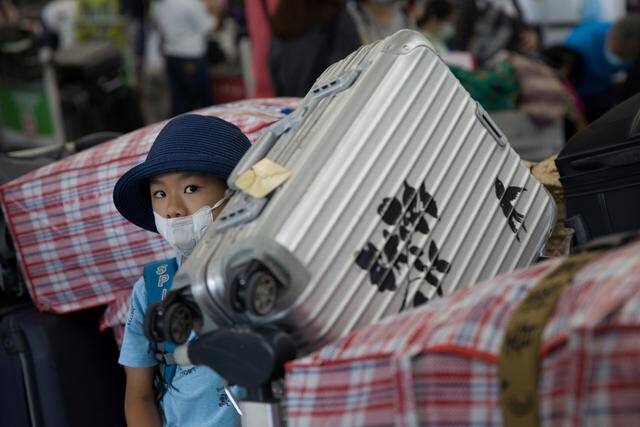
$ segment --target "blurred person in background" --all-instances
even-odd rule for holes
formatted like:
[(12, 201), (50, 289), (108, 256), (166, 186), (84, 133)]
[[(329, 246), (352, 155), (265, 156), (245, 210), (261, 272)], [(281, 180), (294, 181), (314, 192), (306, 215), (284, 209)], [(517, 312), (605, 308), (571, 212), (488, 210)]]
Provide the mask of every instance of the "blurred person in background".
[(13, 0), (0, 0), (0, 26), (5, 26), (14, 25), (18, 24), (19, 18), (19, 14), (18, 10), (14, 4)]
[(171, 98), (171, 116), (173, 117), (182, 113), (207, 106), (212, 103), (213, 92), (209, 73), (209, 65), (207, 57), (208, 35), (218, 26), (223, 2), (216, 0), (155, 0), (151, 7), (151, 17), (160, 34), (162, 42), (162, 51), (164, 55)]
[(429, 0), (407, 0), (405, 3), (405, 9), (408, 16), (411, 21), (416, 22), (424, 15), (425, 8)]
[(622, 72), (629, 72), (633, 70), (634, 62), (638, 60), (640, 53), (640, 14), (630, 14), (614, 23), (589, 23), (578, 26), (570, 34), (565, 42), (565, 46), (578, 52), (581, 56), (583, 64), (580, 83), (578, 90), (585, 104), (587, 118), (590, 122), (596, 119), (611, 108), (618, 102), (632, 94), (620, 94), (620, 85), (616, 85), (615, 79)]
[(586, 127), (587, 123), (584, 103), (577, 90), (580, 85), (583, 71), (583, 63), (581, 55), (576, 50), (560, 45), (554, 45), (542, 51), (542, 59), (548, 66), (554, 70), (564, 86), (567, 94), (567, 116), (565, 122), (565, 140), (567, 140), (578, 131)]
[(76, 18), (76, 0), (54, 0), (48, 2), (42, 9), (41, 14), (41, 18), (43, 26), (44, 38), (45, 43), (54, 49), (67, 47), (73, 44), (75, 40), (74, 27), (74, 22)]
[(503, 50), (513, 51), (529, 56), (535, 56), (540, 46), (540, 39), (537, 29), (526, 24), (519, 6), (517, 0), (455, 0), (458, 13), (456, 36), (450, 41), (450, 47), (455, 50), (466, 51), (471, 51), (480, 64), (484, 63), (489, 60), (497, 53)]
[(405, 1), (391, 0), (352, 0), (347, 3), (347, 8), (352, 17), (358, 31), (362, 44), (370, 43), (384, 38), (402, 29), (406, 28), (415, 29), (415, 24), (406, 12)]
[(304, 96), (323, 71), (330, 65), (344, 58), (360, 46), (359, 38), (354, 24), (347, 12), (343, 0), (280, 0), (275, 13), (271, 19), (271, 27), (272, 35), (269, 56), (269, 68), (276, 96)]
[(146, 31), (145, 26), (146, 14), (149, 7), (150, 0), (121, 0), (120, 6), (123, 15), (128, 18), (130, 27), (131, 37), (133, 41), (134, 69), (136, 82), (139, 82), (142, 77), (142, 72), (145, 49), (145, 35)]
[(456, 27), (457, 14), (453, 4), (448, 0), (430, 0), (427, 4), (422, 16), (418, 20), (417, 25), (420, 31), (429, 39), (436, 49), (439, 55), (448, 51), (447, 42), (455, 35)]
[(275, 96), (271, 77), (269, 71), (269, 51), (271, 35), (270, 17), (274, 14), (279, 2), (278, 0), (245, 0), (245, 13), (251, 45), (251, 69), (253, 76), (253, 85), (249, 89), (249, 96), (258, 98)]

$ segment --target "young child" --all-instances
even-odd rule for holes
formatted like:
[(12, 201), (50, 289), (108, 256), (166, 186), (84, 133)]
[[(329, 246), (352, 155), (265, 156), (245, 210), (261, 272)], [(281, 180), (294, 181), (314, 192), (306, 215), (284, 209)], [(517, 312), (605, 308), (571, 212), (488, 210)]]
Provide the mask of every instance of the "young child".
[[(129, 426), (233, 426), (241, 424), (239, 416), (226, 397), (223, 379), (207, 367), (164, 365), (162, 371), (158, 367), (158, 351), (144, 335), (144, 316), (152, 294), (157, 293), (156, 281), (150, 288), (148, 276), (155, 272), (169, 275), (168, 287), (173, 279), (172, 275), (185, 257), (190, 254), (226, 201), (226, 179), (251, 144), (235, 125), (218, 118), (191, 114), (187, 114), (172, 119), (159, 133), (145, 161), (125, 173), (118, 181), (114, 189), (114, 202), (117, 209), (127, 220), (144, 229), (161, 234), (178, 253), (176, 258), (145, 267), (145, 274), (134, 285), (119, 363), (125, 366), (126, 376), (125, 414)], [(158, 383), (158, 373), (162, 381), (160, 387), (153, 385)], [(158, 390), (161, 396), (158, 404)]]

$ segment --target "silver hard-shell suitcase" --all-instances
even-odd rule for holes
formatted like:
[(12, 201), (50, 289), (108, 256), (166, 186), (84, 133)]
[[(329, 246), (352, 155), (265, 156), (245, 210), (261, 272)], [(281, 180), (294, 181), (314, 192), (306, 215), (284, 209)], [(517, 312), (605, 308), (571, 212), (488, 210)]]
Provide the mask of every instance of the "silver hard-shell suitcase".
[(423, 36), (405, 29), (384, 40), (365, 46), (325, 71), (297, 111), (273, 127), (245, 156), (228, 181), (235, 190), (238, 176), (265, 156), (293, 173), (267, 197), (257, 199), (241, 191), (236, 193), (177, 274), (173, 287), (194, 299), (206, 319), (199, 332), (231, 324), (274, 325), (292, 334), (300, 355), (365, 324), (506, 271), (531, 264), (541, 252), (555, 220), (555, 207), (551, 197), (529, 172), (485, 111), (471, 99)]

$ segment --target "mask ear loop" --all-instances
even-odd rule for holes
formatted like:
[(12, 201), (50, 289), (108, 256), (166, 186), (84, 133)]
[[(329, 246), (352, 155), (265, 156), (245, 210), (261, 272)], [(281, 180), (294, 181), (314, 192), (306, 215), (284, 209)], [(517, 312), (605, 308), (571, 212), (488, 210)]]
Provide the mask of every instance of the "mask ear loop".
[(211, 211), (212, 212), (219, 208), (225, 203), (234, 195), (235, 191), (231, 190), (232, 189), (227, 189), (225, 192), (224, 197), (219, 200), (212, 206)]

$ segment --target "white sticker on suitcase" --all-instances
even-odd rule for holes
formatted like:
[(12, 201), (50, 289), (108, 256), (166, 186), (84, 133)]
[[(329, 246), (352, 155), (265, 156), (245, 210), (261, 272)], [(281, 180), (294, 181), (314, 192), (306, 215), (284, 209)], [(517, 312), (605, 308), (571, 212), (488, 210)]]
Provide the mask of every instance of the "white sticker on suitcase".
[(260, 199), (265, 197), (271, 193), (290, 178), (293, 173), (288, 169), (267, 158), (264, 158), (256, 163), (249, 169), (241, 174), (235, 182), (236, 186), (247, 194), (255, 198)]

